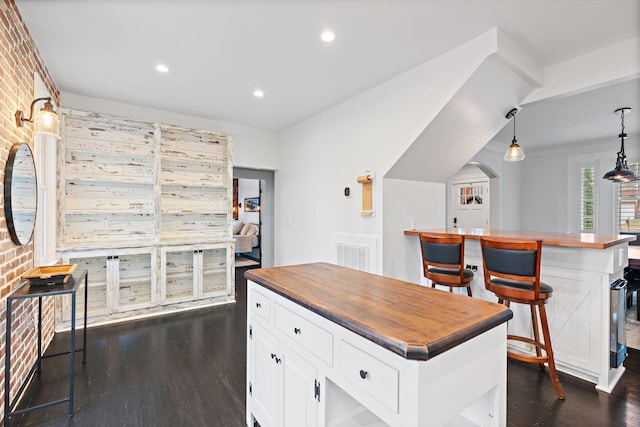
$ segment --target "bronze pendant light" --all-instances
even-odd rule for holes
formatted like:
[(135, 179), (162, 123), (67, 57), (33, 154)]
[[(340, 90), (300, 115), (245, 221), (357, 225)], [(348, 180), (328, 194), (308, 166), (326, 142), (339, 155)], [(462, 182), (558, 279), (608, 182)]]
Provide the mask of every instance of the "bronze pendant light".
[(621, 118), (621, 132), (618, 136), (621, 140), (621, 147), (617, 155), (616, 165), (614, 169), (606, 173), (602, 178), (615, 182), (627, 182), (636, 181), (640, 179), (634, 172), (628, 169), (627, 160), (624, 149), (624, 140), (627, 135), (625, 132), (624, 119), (625, 112), (632, 110), (628, 107), (615, 109), (615, 114), (620, 114)]

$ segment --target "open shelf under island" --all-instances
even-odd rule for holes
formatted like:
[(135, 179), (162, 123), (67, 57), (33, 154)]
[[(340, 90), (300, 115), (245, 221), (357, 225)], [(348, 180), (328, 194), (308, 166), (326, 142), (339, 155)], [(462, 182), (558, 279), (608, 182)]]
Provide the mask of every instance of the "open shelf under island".
[[(547, 309), (556, 365), (559, 370), (594, 383), (599, 390), (611, 392), (625, 370), (624, 365), (617, 368), (610, 367), (610, 284), (623, 277), (624, 269), (628, 264), (628, 244), (635, 236), (583, 233), (535, 232), (455, 228), (443, 229), (405, 230), (404, 235), (417, 237), (420, 233), (439, 234), (456, 234), (465, 236), (465, 264), (478, 269), (472, 284), (473, 296), (496, 302), (496, 297), (484, 288), (480, 240), (482, 236), (504, 238), (542, 240), (543, 245), (541, 267), (542, 281), (554, 287), (553, 296), (547, 305)], [(516, 304), (511, 307), (515, 316), (508, 326), (509, 333), (531, 336), (531, 317), (526, 306)], [(520, 351), (529, 351), (529, 348), (519, 347)], [(416, 237), (415, 246), (420, 245)]]

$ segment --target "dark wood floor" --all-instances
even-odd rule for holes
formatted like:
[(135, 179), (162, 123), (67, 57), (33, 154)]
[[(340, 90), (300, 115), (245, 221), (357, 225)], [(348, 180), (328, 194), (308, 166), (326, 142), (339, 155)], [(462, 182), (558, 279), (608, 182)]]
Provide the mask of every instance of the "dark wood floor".
[[(75, 416), (67, 421), (65, 404), (29, 413), (12, 419), (11, 426), (244, 426), (245, 396), (245, 377), (246, 283), (243, 279), (243, 269), (236, 273), (237, 304), (111, 326), (90, 329), (87, 366), (78, 363), (75, 376), (76, 383)], [(508, 361), (508, 426), (640, 426), (640, 351), (630, 349), (624, 377), (611, 395), (596, 391), (592, 384), (561, 374), (560, 378), (567, 397), (566, 401), (558, 400), (546, 372), (541, 373), (536, 366), (513, 361)], [(44, 374), (29, 389), (21, 405), (30, 405), (66, 394), (68, 381), (68, 360), (65, 356), (44, 360)], [(57, 334), (50, 351), (64, 349), (68, 340), (68, 334)]]

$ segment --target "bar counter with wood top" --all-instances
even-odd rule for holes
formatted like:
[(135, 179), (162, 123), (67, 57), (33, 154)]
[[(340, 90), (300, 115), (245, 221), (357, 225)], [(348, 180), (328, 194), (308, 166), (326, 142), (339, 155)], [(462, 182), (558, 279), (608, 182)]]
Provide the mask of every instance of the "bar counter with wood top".
[(324, 263), (249, 270), (245, 274), (248, 280), (247, 403), (247, 426), (255, 420), (263, 427), (285, 425), (333, 425), (412, 426), (458, 424), (462, 421), (495, 426), (506, 425), (506, 323), (513, 313), (502, 305), (443, 292), (414, 284)]
[[(484, 236), (497, 238), (542, 240), (543, 245), (541, 267), (542, 280), (553, 287), (553, 296), (547, 305), (547, 309), (556, 365), (559, 370), (594, 383), (599, 390), (610, 392), (624, 372), (624, 366), (610, 367), (610, 283), (623, 277), (624, 269), (628, 264), (628, 242), (635, 240), (635, 236), (581, 233), (534, 232), (454, 228), (445, 229), (405, 230), (404, 234), (411, 240), (410, 244), (419, 247), (419, 233), (438, 234), (456, 234), (465, 236), (465, 264), (477, 270), (471, 287), (474, 297), (496, 302), (496, 297), (484, 289), (480, 238)], [(511, 306), (515, 317), (508, 324), (509, 333), (530, 336), (532, 328), (528, 307), (518, 304)], [(524, 346), (516, 349), (526, 352), (533, 350)], [(417, 265), (415, 269), (422, 269), (421, 265)]]

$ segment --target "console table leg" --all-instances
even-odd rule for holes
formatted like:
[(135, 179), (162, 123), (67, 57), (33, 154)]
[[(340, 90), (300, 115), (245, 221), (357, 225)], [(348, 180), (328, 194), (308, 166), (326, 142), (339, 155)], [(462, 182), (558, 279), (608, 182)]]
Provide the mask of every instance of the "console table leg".
[(4, 427), (9, 427), (10, 407), (10, 367), (11, 345), (11, 336), (12, 314), (12, 303), (11, 299), (7, 299), (6, 322), (6, 333), (5, 356), (5, 391), (4, 395), (5, 399), (4, 410)]
[(76, 309), (76, 294), (75, 292), (71, 294), (72, 303), (71, 306), (71, 327), (70, 360), (70, 368), (69, 391), (69, 409), (68, 411), (69, 417), (73, 417), (74, 406), (74, 387), (75, 365), (75, 349), (76, 345), (75, 341), (75, 337)]

